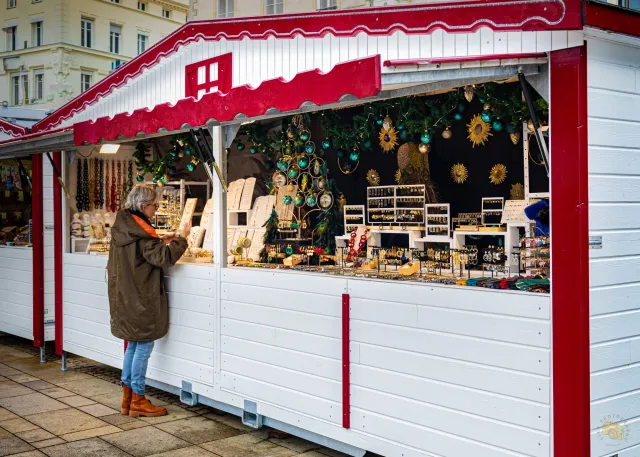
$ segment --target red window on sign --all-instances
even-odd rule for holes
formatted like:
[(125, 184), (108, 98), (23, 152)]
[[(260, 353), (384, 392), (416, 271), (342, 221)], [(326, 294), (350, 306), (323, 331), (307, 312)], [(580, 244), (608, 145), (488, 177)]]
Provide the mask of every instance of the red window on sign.
[(232, 83), (232, 54), (228, 53), (223, 55), (188, 65), (185, 68), (185, 96), (198, 98), (207, 93), (219, 91), (225, 93), (231, 89)]

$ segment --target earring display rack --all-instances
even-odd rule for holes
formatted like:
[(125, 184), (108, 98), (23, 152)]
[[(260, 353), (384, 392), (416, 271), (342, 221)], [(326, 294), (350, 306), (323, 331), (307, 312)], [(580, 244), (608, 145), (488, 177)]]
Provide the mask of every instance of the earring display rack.
[(354, 230), (357, 226), (361, 225), (365, 225), (365, 205), (345, 205), (343, 209), (344, 217), (344, 222), (345, 234), (348, 234)]
[(400, 185), (398, 186), (381, 186), (367, 187), (367, 224), (374, 226), (388, 226), (392, 227), (403, 226), (423, 226), (425, 221), (425, 185)]
[(521, 268), (531, 273), (541, 274), (548, 277), (550, 270), (550, 241), (549, 237), (531, 237), (520, 239)]
[(504, 227), (501, 227), (501, 223), (504, 206), (504, 197), (493, 197), (491, 198), (482, 198), (481, 221), (482, 226), (479, 231), (505, 231)]
[(450, 238), (450, 204), (446, 203), (440, 204), (425, 204), (425, 238), (429, 238), (431, 236), (445, 237)]

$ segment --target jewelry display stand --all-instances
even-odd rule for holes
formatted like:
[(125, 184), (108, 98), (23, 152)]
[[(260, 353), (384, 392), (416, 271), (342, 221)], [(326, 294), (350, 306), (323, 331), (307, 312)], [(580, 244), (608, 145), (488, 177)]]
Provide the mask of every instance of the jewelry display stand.
[(343, 209), (344, 217), (344, 222), (345, 234), (349, 233), (355, 228), (360, 225), (365, 225), (365, 205), (345, 205)]
[(425, 217), (425, 185), (400, 185), (398, 186), (381, 186), (367, 187), (367, 223), (371, 226), (379, 226), (385, 228), (408, 226), (423, 226)]
[(502, 216), (504, 208), (504, 198), (500, 197), (493, 197), (491, 198), (482, 198), (481, 221), (482, 227), (479, 228), (479, 231), (484, 231), (501, 232), (506, 230), (502, 225)]

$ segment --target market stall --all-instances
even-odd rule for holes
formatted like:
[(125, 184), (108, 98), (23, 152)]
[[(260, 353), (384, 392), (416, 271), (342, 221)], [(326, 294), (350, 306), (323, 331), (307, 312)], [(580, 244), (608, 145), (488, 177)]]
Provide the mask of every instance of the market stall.
[[(91, 205), (100, 194), (123, 197), (125, 186), (147, 183), (157, 186), (171, 211), (162, 222), (170, 230), (187, 217), (202, 229), (188, 257), (209, 251), (203, 262), (189, 261), (168, 271), (170, 329), (150, 361), (149, 382), (180, 394), (185, 403), (203, 402), (243, 416), (249, 426), (269, 425), (348, 453), (416, 456), (587, 455), (593, 433), (593, 456), (634, 446), (634, 409), (619, 396), (629, 384), (614, 377), (616, 372), (635, 373), (617, 356), (604, 355), (612, 340), (614, 352), (629, 344), (615, 323), (600, 332), (594, 349), (603, 358), (594, 374), (598, 395), (589, 424), (588, 246), (586, 136), (586, 40), (602, 51), (601, 36), (580, 31), (578, 5), (553, 2), (527, 5), (505, 2), (497, 7), (470, 2), (452, 12), (447, 7), (427, 5), (240, 20), (206, 21), (189, 24), (35, 126), (44, 135), (71, 135), (76, 148), (65, 153), (63, 175), (73, 197), (63, 208), (64, 273), (63, 349), (119, 367), (123, 343), (110, 335), (103, 256), (108, 237), (83, 236), (83, 213), (106, 230)], [(630, 268), (612, 284), (610, 247), (604, 246), (593, 291), (604, 302), (635, 280)], [(192, 215), (181, 195), (188, 181), (212, 189), (199, 197)], [(597, 170), (592, 184), (608, 201), (625, 200)], [(611, 407), (619, 415), (600, 426), (598, 415)], [(604, 84), (606, 70), (595, 63), (594, 84)], [(110, 159), (98, 150), (115, 143), (121, 147)], [(617, 119), (624, 118), (627, 105), (615, 104)], [(592, 219), (592, 227), (615, 230), (613, 217), (604, 228)], [(616, 44), (593, 59), (616, 54)], [(595, 215), (603, 222), (604, 209), (595, 204)], [(544, 206), (550, 205), (550, 221), (544, 218)], [(610, 144), (605, 134), (597, 144)]]

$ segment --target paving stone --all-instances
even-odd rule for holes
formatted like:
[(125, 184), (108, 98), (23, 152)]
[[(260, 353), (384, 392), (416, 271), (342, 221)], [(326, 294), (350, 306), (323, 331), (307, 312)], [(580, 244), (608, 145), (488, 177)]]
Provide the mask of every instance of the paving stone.
[(49, 368), (54, 368), (57, 366), (59, 370), (61, 366), (54, 363), (49, 362), (45, 363), (40, 363), (39, 357), (35, 357), (31, 357), (25, 358), (18, 357), (11, 360), (5, 360), (3, 363), (15, 369), (19, 370), (23, 372), (38, 377), (34, 373), (37, 371)]
[(158, 417), (140, 417), (140, 420), (153, 425), (162, 423), (196, 416), (194, 413), (190, 412), (185, 409), (178, 406), (172, 405), (163, 406), (167, 409), (167, 415)]
[(121, 393), (121, 388), (116, 385), (100, 379), (91, 377), (93, 378), (61, 383), (56, 384), (60, 387), (77, 394), (90, 398), (94, 396), (116, 392)]
[(312, 442), (293, 436), (290, 436), (285, 438), (279, 439), (270, 439), (270, 441), (274, 443), (292, 450), (300, 454), (311, 450), (315, 450), (321, 448), (322, 446)]
[(244, 434), (238, 436), (202, 444), (200, 446), (222, 457), (287, 457), (295, 455), (296, 452), (280, 446), (253, 434)]
[(49, 388), (41, 390), (39, 392), (53, 398), (59, 399), (65, 397), (74, 396), (76, 395), (72, 392), (68, 391), (59, 387), (51, 387), (53, 388)]
[(0, 422), (11, 419), (17, 418), (18, 416), (9, 411), (4, 408), (0, 408)]
[(56, 386), (45, 381), (39, 380), (38, 378), (38, 380), (27, 382), (24, 383), (24, 385), (34, 390), (41, 391), (39, 390), (55, 388)]
[(46, 457), (46, 454), (43, 454), (41, 451), (35, 450), (31, 451), (29, 451), (17, 454), (13, 454), (11, 457)]
[(100, 419), (110, 424), (118, 426), (129, 423), (134, 422), (139, 422), (143, 425), (140, 426), (144, 426), (149, 425), (137, 419), (130, 416), (126, 416), (119, 413), (115, 413), (117, 414), (113, 414), (100, 417)]
[(31, 430), (16, 433), (15, 435), (29, 443), (55, 438), (55, 436), (47, 431), (39, 428)]
[(118, 425), (118, 427), (124, 430), (130, 430), (148, 426), (150, 425), (142, 421), (136, 419), (136, 421), (132, 422), (125, 423)]
[(50, 369), (39, 371), (35, 374), (41, 379), (56, 385), (69, 382), (90, 379), (92, 378), (90, 376), (82, 373), (71, 371), (62, 371), (59, 367), (56, 369)]
[(107, 425), (109, 426), (105, 426), (93, 429), (60, 435), (60, 437), (69, 442), (81, 440), (110, 434), (119, 432), (123, 431), (121, 429), (112, 425)]
[(0, 439), (0, 456), (2, 457), (35, 449), (33, 447), (24, 441), (17, 437), (10, 437), (6, 438)]
[(156, 425), (156, 427), (169, 433), (179, 438), (194, 444), (200, 444), (208, 442), (231, 437), (243, 433), (236, 429), (200, 416), (197, 416)]
[(8, 376), (8, 379), (12, 380), (16, 382), (23, 383), (32, 381), (36, 381), (39, 379), (33, 376), (23, 373), (20, 374)]
[(165, 452), (159, 454), (155, 454), (148, 457), (217, 457), (216, 455), (197, 446), (196, 446)]
[(0, 375), (5, 376), (18, 375), (25, 374), (17, 370), (2, 363), (0, 363)]
[(191, 446), (188, 442), (182, 440), (154, 427), (145, 427), (127, 431), (104, 436), (100, 438), (136, 457), (141, 457), (170, 451)]
[(91, 397), (91, 400), (112, 408), (118, 410), (121, 408), (122, 396), (122, 392), (114, 392), (112, 393), (99, 395)]
[(0, 376), (0, 381), (6, 381), (10, 380), (10, 379), (3, 376)]
[(238, 416), (228, 414), (221, 416), (215, 413), (211, 413), (203, 416), (231, 427), (244, 432), (250, 432), (254, 430), (254, 429), (243, 424), (241, 420)]
[(59, 398), (59, 401), (73, 407), (85, 406), (96, 403), (95, 401), (78, 395), (71, 395), (73, 396)]
[(31, 445), (39, 449), (64, 443), (66, 441), (58, 437), (54, 438), (37, 442), (31, 443)]
[(4, 398), (0, 399), (0, 405), (18, 415), (23, 416), (53, 411), (61, 409), (68, 408), (68, 406), (56, 400), (39, 393), (31, 391), (32, 393), (16, 397)]
[(0, 399), (25, 395), (30, 393), (34, 393), (34, 391), (30, 389), (19, 383), (12, 381), (4, 381), (0, 383)]
[(5, 438), (7, 438), (13, 436), (13, 434), (12, 434), (6, 430), (4, 428), (0, 427), (0, 439)]
[(316, 451), (313, 451), (325, 456), (330, 457), (349, 457), (349, 455), (332, 449), (326, 448), (321, 448)]
[(98, 417), (110, 415), (117, 413), (118, 411), (101, 404), (95, 404), (91, 405), (79, 407), (77, 408), (81, 410), (93, 416)]
[(18, 418), (12, 419), (5, 421), (0, 422), (0, 426), (6, 430), (14, 434), (23, 431), (31, 430), (39, 428), (37, 426), (22, 418)]
[(98, 438), (89, 439), (62, 444), (45, 448), (41, 451), (50, 457), (130, 457), (126, 453), (112, 445)]
[(58, 411), (54, 414), (48, 413), (44, 413), (27, 416), (26, 419), (58, 436), (63, 434), (92, 429), (108, 425), (108, 424), (101, 420), (76, 409), (70, 408), (64, 410)]

